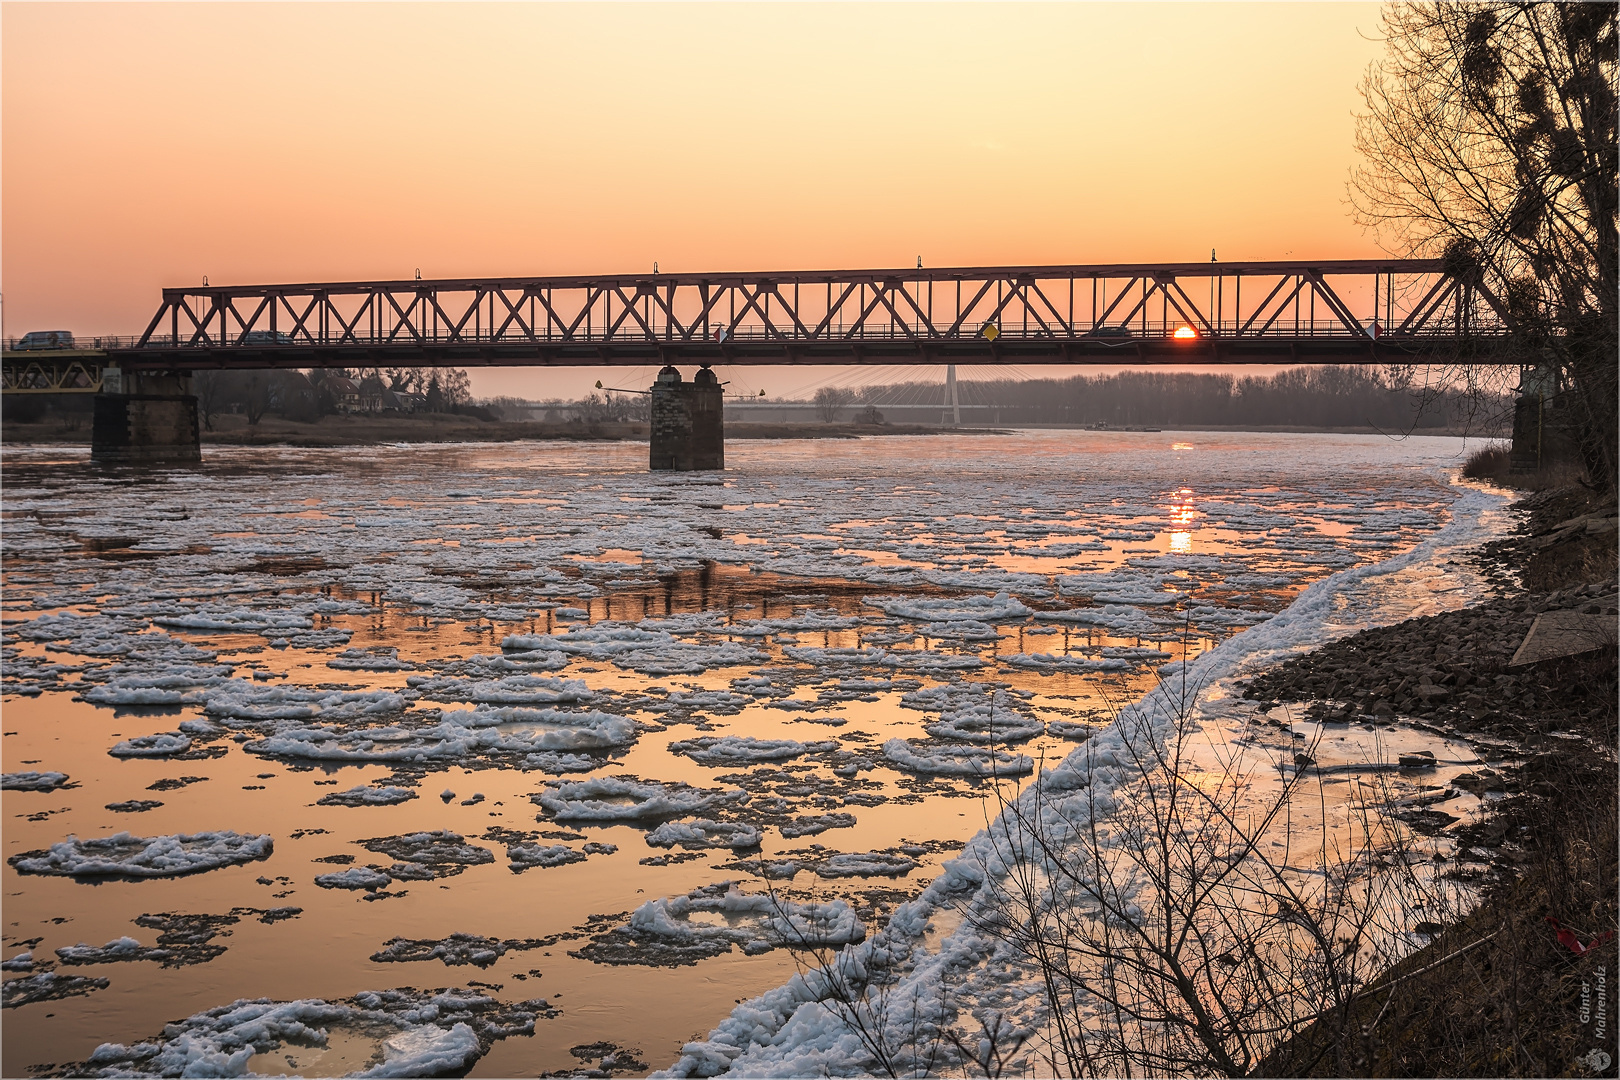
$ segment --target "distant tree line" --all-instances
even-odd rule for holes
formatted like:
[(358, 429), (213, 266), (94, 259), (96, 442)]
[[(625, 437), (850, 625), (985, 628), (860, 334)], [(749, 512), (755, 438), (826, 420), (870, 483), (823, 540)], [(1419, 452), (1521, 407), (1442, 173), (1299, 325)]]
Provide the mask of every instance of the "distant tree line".
[(370, 368), (351, 369), (271, 370), (202, 370), (193, 374), (193, 391), (197, 398), (199, 417), (205, 429), (212, 430), (215, 417), (223, 413), (241, 414), (250, 426), (258, 423), (267, 413), (302, 422), (312, 422), (323, 416), (344, 413), (415, 412), (465, 412), (471, 401), (469, 378), (464, 370), (447, 368)]
[[(1502, 430), (1511, 415), (1511, 399), (1457, 388), (1436, 392), (1405, 367), (1320, 366), (1290, 369), (1271, 376), (1241, 376), (1154, 370), (1069, 378), (1014, 381), (960, 380), (957, 393), (963, 406), (991, 406), (997, 411), (993, 422), (1012, 426), (1021, 423), (1168, 427), (1373, 427), (1393, 432), (1450, 427), (1491, 433)], [(943, 402), (940, 383), (906, 383), (818, 393), (816, 405), (837, 408), (857, 402), (878, 407)]]

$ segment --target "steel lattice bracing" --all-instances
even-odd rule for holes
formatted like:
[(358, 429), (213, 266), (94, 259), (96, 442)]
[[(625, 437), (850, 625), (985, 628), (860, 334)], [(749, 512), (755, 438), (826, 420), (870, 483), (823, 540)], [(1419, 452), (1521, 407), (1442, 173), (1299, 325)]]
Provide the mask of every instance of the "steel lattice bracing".
[(97, 393), (103, 388), (102, 368), (109, 358), (105, 352), (81, 350), (54, 350), (50, 351), (7, 353), (4, 365), (0, 365), (0, 389), (9, 394)]
[(1383, 363), (1449, 358), (1466, 346), (1476, 363), (1507, 331), (1503, 306), (1480, 282), (1449, 275), (1438, 260), (1093, 265), (739, 274), (615, 275), (539, 278), (421, 280), (165, 289), (161, 306), (140, 337), (118, 341), (109, 351), (127, 369), (699, 363), (1071, 363), (1094, 364), (1342, 362)]

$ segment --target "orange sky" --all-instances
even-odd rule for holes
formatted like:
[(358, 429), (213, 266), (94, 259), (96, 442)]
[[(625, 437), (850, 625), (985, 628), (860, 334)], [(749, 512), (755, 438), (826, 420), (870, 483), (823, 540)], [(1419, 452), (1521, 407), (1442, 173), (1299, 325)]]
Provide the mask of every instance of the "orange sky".
[[(0, 5), (0, 280), (6, 334), (58, 327), (82, 333), (138, 333), (166, 285), (311, 280), (565, 273), (762, 269), (971, 264), (1184, 260), (1300, 257), (1351, 258), (1379, 253), (1345, 213), (1356, 80), (1377, 53), (1377, 4), (483, 4), (6, 4)], [(474, 373), (475, 393), (573, 397), (597, 379), (624, 386), (632, 372), (513, 370)], [(735, 384), (778, 394), (848, 377), (819, 369), (732, 370)]]

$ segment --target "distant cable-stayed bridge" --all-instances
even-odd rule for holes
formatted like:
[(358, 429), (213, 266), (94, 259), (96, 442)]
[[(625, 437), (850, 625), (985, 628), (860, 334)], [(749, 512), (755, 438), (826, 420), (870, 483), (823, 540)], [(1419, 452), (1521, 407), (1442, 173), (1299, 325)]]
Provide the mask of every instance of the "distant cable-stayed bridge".
[(1035, 266), (812, 272), (599, 275), (559, 277), (446, 279), (169, 288), (143, 333), (77, 342), (72, 349), (33, 351), (8, 341), (4, 382), (7, 390), (87, 389), (105, 363), (130, 372), (218, 369), (450, 366), (572, 366), (672, 364), (1207, 364), (1491, 362), (1511, 326), (1504, 304), (1478, 278), (1453, 273), (1437, 259)]

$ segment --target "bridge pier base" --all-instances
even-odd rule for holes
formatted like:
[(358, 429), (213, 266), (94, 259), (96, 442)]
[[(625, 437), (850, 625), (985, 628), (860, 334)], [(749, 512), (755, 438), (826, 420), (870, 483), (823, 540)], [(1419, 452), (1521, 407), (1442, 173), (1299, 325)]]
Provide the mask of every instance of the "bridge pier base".
[(706, 366), (699, 370), (691, 383), (683, 383), (678, 369), (667, 365), (659, 373), (651, 390), (649, 467), (651, 471), (687, 471), (724, 469), (723, 390), (713, 372)]
[(1558, 367), (1551, 362), (1524, 369), (1516, 397), (1510, 456), (1510, 471), (1518, 473), (1535, 472), (1556, 464), (1580, 460), (1578, 445), (1572, 437)]
[(192, 376), (184, 373), (124, 373), (110, 366), (103, 371), (103, 391), (94, 397), (91, 449), (92, 460), (104, 463), (197, 462), (201, 460), (197, 400), (191, 392)]

